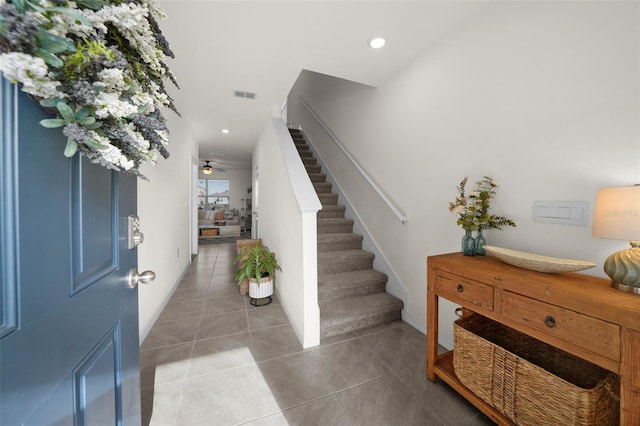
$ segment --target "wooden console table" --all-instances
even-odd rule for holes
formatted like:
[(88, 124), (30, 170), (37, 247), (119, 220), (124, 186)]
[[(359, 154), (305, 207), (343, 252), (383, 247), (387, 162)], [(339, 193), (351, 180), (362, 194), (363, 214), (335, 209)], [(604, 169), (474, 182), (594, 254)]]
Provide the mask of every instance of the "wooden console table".
[(427, 257), (427, 377), (434, 383), (439, 377), (499, 425), (513, 425), (510, 421), (460, 383), (453, 370), (453, 351), (438, 355), (438, 314), (439, 296), (464, 307), (618, 374), (620, 378), (620, 424), (626, 426), (640, 426), (640, 296), (610, 288), (608, 280), (577, 273), (545, 274), (510, 266), (490, 256), (466, 257), (459, 253)]

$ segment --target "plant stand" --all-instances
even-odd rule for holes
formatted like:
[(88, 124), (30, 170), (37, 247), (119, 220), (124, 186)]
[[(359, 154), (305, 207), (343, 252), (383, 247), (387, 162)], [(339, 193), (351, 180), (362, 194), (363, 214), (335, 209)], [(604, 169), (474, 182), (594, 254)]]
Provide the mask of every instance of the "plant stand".
[[(250, 297), (250, 304), (257, 307), (264, 306), (268, 305), (268, 304), (272, 303), (272, 296), (269, 296), (265, 298), (254, 298)], [(259, 302), (261, 301), (266, 301), (264, 302)]]

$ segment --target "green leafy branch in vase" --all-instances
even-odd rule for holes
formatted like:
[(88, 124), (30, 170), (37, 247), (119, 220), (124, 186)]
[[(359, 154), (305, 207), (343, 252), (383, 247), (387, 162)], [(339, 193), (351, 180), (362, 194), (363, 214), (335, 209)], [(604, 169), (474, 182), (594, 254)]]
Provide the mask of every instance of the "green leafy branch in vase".
[(458, 217), (457, 222), (464, 230), (473, 231), (491, 229), (502, 229), (507, 226), (516, 227), (515, 221), (502, 216), (489, 213), (491, 200), (496, 194), (495, 189), (497, 185), (493, 179), (485, 175), (482, 180), (476, 182), (476, 189), (470, 192), (466, 196), (465, 189), (468, 181), (468, 177), (464, 177), (457, 187), (457, 195), (453, 202), (449, 202), (449, 211)]

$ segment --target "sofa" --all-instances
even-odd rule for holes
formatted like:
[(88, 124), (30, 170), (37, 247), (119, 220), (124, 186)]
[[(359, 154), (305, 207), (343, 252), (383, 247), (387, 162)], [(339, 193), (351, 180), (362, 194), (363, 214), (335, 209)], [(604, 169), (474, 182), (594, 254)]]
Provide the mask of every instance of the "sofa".
[(217, 208), (212, 210), (198, 210), (198, 223), (200, 230), (218, 228), (217, 235), (224, 236), (240, 236), (241, 230), (239, 222), (239, 218), (236, 211), (232, 209), (229, 210)]

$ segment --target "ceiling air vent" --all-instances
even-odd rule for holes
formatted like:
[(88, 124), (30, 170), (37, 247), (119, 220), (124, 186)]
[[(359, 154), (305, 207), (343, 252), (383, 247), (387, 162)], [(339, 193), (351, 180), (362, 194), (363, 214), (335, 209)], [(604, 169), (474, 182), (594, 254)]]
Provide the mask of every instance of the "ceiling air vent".
[(252, 92), (242, 91), (238, 90), (234, 90), (234, 96), (236, 97), (250, 99), (255, 99), (256, 97), (256, 93)]

